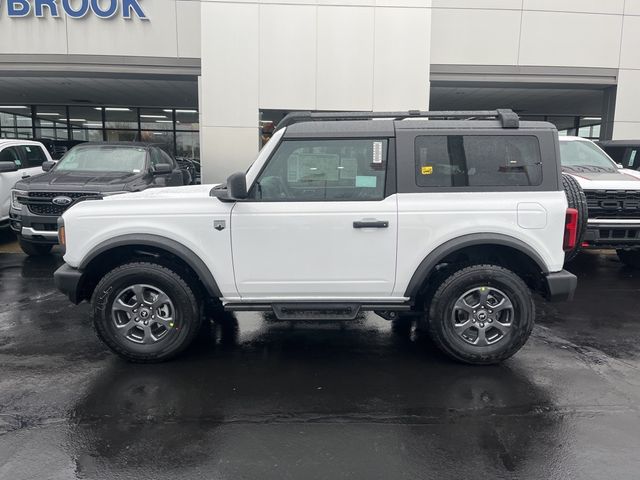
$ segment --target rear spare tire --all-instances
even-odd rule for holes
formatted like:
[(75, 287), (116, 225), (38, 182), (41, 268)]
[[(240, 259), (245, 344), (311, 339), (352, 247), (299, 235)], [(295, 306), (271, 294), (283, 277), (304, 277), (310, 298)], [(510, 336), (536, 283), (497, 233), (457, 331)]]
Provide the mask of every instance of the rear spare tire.
[(571, 176), (563, 173), (562, 177), (563, 187), (568, 203), (568, 207), (578, 210), (578, 224), (576, 242), (575, 248), (565, 253), (565, 262), (569, 262), (576, 257), (580, 250), (586, 233), (588, 220), (588, 206), (586, 197), (578, 182)]

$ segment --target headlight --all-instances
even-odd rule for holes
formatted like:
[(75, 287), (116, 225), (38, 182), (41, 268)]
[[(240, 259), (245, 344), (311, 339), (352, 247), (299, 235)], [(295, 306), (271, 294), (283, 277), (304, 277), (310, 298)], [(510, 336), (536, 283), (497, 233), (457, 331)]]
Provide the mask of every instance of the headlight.
[(11, 193), (11, 207), (17, 210), (21, 210), (23, 205), (19, 202), (18, 197), (23, 197), (27, 195), (27, 191), (16, 190), (12, 190)]

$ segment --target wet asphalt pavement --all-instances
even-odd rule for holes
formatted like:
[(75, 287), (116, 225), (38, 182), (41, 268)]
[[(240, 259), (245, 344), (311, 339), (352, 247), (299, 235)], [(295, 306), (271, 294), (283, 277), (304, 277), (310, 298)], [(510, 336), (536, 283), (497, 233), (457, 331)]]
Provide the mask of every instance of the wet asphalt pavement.
[(10, 253), (0, 255), (0, 479), (312, 479), (424, 479), (523, 478), (636, 479), (640, 477), (640, 274), (622, 266), (612, 254), (584, 253), (570, 268), (581, 277), (577, 297), (573, 303), (545, 305), (538, 301), (538, 323), (529, 342), (520, 353), (500, 366), (474, 367), (453, 363), (411, 332), (393, 331), (389, 323), (374, 315), (346, 325), (317, 323), (292, 326), (249, 313), (227, 318), (178, 361), (157, 365), (131, 365), (113, 356), (97, 340), (90, 325), (88, 305), (73, 306), (53, 288), (51, 275), (61, 260), (59, 256), (36, 259)]

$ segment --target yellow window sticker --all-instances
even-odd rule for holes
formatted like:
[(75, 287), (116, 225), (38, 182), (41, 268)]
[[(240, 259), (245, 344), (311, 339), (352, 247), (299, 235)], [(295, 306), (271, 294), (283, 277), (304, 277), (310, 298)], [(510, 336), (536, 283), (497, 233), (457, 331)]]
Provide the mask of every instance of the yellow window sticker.
[(433, 166), (423, 166), (422, 168), (421, 166), (421, 171), (422, 175), (431, 175), (433, 172)]

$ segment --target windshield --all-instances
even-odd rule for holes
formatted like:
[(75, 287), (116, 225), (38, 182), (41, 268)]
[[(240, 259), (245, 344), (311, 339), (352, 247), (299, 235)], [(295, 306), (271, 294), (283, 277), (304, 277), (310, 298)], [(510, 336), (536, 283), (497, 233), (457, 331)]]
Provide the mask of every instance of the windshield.
[(617, 167), (613, 161), (601, 150), (597, 146), (590, 142), (584, 141), (560, 141), (561, 162), (563, 169), (579, 172), (617, 172)]
[(113, 172), (120, 172), (139, 173), (145, 168), (146, 154), (146, 149), (140, 147), (124, 146), (100, 146), (93, 145), (89, 146), (82, 146), (76, 147), (68, 152), (59, 162), (55, 171), (67, 171), (100, 172), (104, 173)]

